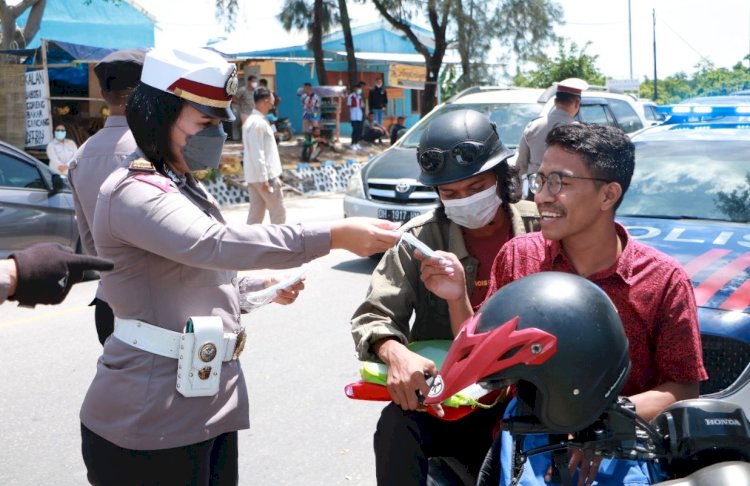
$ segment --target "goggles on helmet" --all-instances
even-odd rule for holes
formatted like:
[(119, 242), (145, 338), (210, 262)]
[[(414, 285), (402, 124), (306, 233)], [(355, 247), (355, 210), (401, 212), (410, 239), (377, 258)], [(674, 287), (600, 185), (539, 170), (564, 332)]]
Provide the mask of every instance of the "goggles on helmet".
[(447, 156), (451, 157), (455, 163), (461, 166), (468, 166), (476, 163), (485, 155), (491, 152), (497, 145), (499, 138), (495, 130), (492, 130), (492, 132), (484, 142), (479, 142), (471, 140), (463, 141), (457, 143), (451, 149), (447, 150), (436, 148), (429, 148), (419, 153), (418, 159), (421, 169), (428, 174), (442, 169)]

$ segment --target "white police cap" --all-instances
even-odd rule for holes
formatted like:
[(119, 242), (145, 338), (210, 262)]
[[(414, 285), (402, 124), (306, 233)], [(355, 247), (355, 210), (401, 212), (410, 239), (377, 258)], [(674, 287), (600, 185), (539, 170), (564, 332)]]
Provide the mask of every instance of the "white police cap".
[(556, 92), (564, 92), (576, 95), (581, 97), (582, 91), (589, 89), (589, 84), (585, 80), (578, 78), (568, 78), (557, 83), (556, 84)]
[(236, 66), (228, 62), (218, 53), (202, 48), (154, 48), (146, 54), (141, 78), (141, 82), (159, 90), (173, 94), (188, 101), (197, 109), (209, 115), (226, 120), (234, 120), (230, 105), (237, 88)]

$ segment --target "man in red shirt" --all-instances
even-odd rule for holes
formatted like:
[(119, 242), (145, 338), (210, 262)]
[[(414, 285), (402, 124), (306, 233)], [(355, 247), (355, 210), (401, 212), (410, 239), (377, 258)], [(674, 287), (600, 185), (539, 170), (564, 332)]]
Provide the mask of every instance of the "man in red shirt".
[[(546, 137), (548, 146), (538, 173), (529, 175), (529, 185), (541, 217), (541, 232), (519, 236), (508, 242), (499, 253), (494, 264), (487, 298), (504, 285), (519, 278), (542, 271), (561, 271), (582, 275), (600, 286), (617, 306), (629, 342), (632, 370), (622, 391), (635, 405), (637, 413), (648, 421), (675, 401), (698, 397), (700, 381), (708, 379), (703, 364), (696, 306), (691, 281), (686, 273), (674, 259), (629, 237), (626, 230), (615, 221), (615, 212), (629, 186), (634, 167), (634, 146), (628, 137), (617, 128), (586, 124), (572, 124), (557, 127)], [(422, 278), (427, 288), (448, 301), (454, 333), (473, 312), (466, 291), (460, 264), (452, 254), (446, 254), (452, 263), (446, 267), (436, 259), (423, 259)], [(581, 465), (581, 479), (593, 480), (599, 465), (600, 458)], [(607, 481), (601, 476), (598, 484), (622, 484), (622, 478)], [(546, 471), (535, 471), (542, 478)], [(535, 484), (531, 478), (523, 484)], [(580, 462), (580, 455), (572, 461)]]

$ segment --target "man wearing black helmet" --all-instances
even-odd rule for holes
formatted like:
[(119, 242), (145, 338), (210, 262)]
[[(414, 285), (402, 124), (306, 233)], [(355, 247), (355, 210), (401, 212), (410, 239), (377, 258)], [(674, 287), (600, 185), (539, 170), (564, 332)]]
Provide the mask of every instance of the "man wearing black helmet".
[[(478, 410), (456, 422), (448, 422), (419, 411), (416, 392), (428, 393), (424, 372), (435, 375), (437, 370), (434, 362), (409, 350), (407, 344), (417, 341), (453, 338), (447, 303), (426, 289), (419, 277), (419, 263), (411, 246), (402, 244), (390, 249), (384, 256), (373, 274), (367, 297), (352, 317), (352, 331), (358, 354), (361, 360), (381, 360), (388, 365), (387, 387), (394, 401), (384, 408), (374, 437), (377, 481), (382, 485), (425, 485), (429, 457), (457, 457), (471, 476), (476, 477), (484, 455), (492, 441), (492, 430), (502, 409)], [(532, 230), (538, 218), (534, 205), (527, 201), (520, 201), (520, 186), (517, 174), (506, 160), (513, 154), (502, 143), (494, 125), (487, 116), (472, 110), (457, 110), (435, 119), (421, 135), (417, 156), (421, 171), (419, 182), (435, 187), (442, 203), (440, 208), (407, 222), (403, 228), (433, 249), (450, 251), (456, 254), (466, 272), (466, 291), (475, 305), (482, 303), (487, 290), (492, 262), (500, 247), (513, 236)]]
[[(698, 397), (699, 382), (707, 378), (703, 363), (695, 300), (690, 278), (675, 260), (635, 240), (615, 220), (615, 212), (630, 184), (634, 167), (634, 145), (622, 131), (615, 128), (583, 123), (555, 127), (546, 138), (547, 147), (539, 170), (528, 178), (541, 218), (541, 232), (516, 238), (502, 249), (495, 260), (488, 296), (513, 281), (538, 272), (557, 271), (581, 275), (601, 287), (617, 307), (628, 341), (632, 367), (621, 393), (632, 401), (638, 414), (648, 421), (675, 401)], [(443, 254), (454, 269), (449, 273), (435, 258), (423, 260), (421, 277), (428, 287), (448, 301), (454, 330), (475, 313), (465, 289), (460, 263), (455, 255)], [(589, 484), (596, 478), (598, 485), (649, 484), (650, 478), (644, 464), (634, 461), (610, 461), (597, 456), (584, 458), (579, 450), (570, 457), (570, 473), (580, 466), (578, 485)], [(550, 457), (539, 456), (527, 464), (519, 485), (547, 485)], [(503, 432), (501, 485), (511, 483), (512, 439)], [(523, 449), (539, 445), (539, 436), (527, 436)]]

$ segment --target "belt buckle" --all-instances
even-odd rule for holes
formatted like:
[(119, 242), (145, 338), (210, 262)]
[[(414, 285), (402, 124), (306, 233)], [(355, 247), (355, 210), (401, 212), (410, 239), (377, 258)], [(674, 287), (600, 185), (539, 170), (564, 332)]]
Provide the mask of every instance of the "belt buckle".
[(244, 328), (242, 328), (238, 334), (237, 334), (234, 351), (232, 355), (232, 359), (234, 360), (238, 359), (242, 352), (243, 352), (247, 336)]

